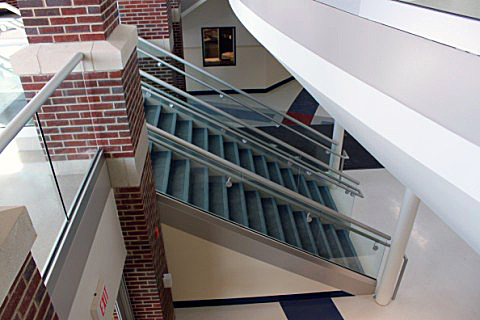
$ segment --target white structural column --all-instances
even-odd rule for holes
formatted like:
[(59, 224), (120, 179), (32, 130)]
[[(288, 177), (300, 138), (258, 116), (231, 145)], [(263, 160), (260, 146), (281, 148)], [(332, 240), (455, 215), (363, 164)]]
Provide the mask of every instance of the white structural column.
[(390, 302), (395, 289), (396, 282), (401, 268), (402, 262), (415, 219), (419, 203), (419, 198), (408, 188), (406, 188), (403, 198), (399, 216), (393, 236), (390, 249), (382, 276), (377, 285), (375, 301), (381, 305), (386, 305)]
[(337, 143), (336, 144), (332, 144), (332, 148), (331, 151), (333, 152), (330, 156), (330, 160), (329, 164), (331, 169), (338, 170), (340, 169), (341, 159), (340, 157), (335, 155), (336, 154), (342, 154), (343, 145), (344, 137), (344, 128), (339, 125), (337, 121), (336, 120), (334, 124), (333, 137), (333, 141)]

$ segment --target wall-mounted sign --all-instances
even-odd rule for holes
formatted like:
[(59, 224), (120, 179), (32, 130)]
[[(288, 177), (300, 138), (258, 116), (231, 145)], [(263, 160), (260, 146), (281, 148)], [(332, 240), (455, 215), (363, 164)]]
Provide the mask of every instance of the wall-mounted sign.
[(110, 303), (107, 289), (104, 283), (103, 279), (99, 279), (96, 290), (94, 294), (94, 297), (91, 308), (91, 314), (92, 320), (99, 320), (108, 319), (107, 309)]

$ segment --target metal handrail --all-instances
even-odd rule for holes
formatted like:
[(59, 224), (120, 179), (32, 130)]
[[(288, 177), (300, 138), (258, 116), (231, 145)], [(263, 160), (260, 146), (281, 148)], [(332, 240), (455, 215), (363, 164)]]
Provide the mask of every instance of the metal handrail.
[(137, 49), (137, 51), (146, 56), (160, 63), (190, 79), (204, 86), (209, 88), (215, 92), (237, 103), (251, 111), (252, 111), (271, 121), (277, 125), (295, 134), (296, 134), (312, 143), (318, 147), (325, 150), (327, 154), (331, 154), (343, 159), (344, 155), (339, 154), (331, 150), (331, 148), (322, 144), (316, 140), (294, 129), (290, 126), (285, 125), (281, 122), (269, 117), (268, 115), (261, 111), (256, 108), (247, 105), (240, 100), (224, 92), (184, 71), (149, 53), (141, 49)]
[[(315, 210), (311, 213), (320, 218), (330, 220), (338, 224), (339, 222), (347, 228), (383, 245), (390, 246), (386, 241), (392, 240), (390, 236), (382, 232), (360, 222), (342, 213), (336, 211), (313, 200), (291, 190), (259, 175), (249, 170), (235, 164), (171, 134), (167, 132), (157, 128), (151, 124), (147, 124), (147, 129), (155, 134), (164, 138), (168, 141), (164, 143), (157, 139), (150, 137), (148, 138), (153, 142), (161, 145), (168, 149), (174, 149), (173, 143), (184, 147), (206, 158), (210, 161), (220, 164), (228, 169), (227, 175), (231, 175), (237, 172), (243, 180), (244, 177), (251, 180), (242, 181), (246, 183), (255, 181), (255, 187), (259, 189), (263, 189), (268, 192), (274, 191), (285, 199), (294, 199), (295, 205), (302, 208), (306, 211)], [(379, 239), (351, 227), (349, 224), (357, 226), (379, 237), (385, 240)], [(266, 185), (269, 189), (262, 188), (258, 185)], [(221, 170), (217, 165), (214, 170)], [(190, 153), (189, 157), (193, 156)]]
[(317, 136), (333, 144), (337, 144), (337, 142), (315, 130), (287, 114), (280, 113), (280, 112), (256, 99), (242, 90), (237, 88), (221, 79), (207, 72), (193, 64), (171, 53), (140, 37), (139, 38), (139, 42), (143, 43), (158, 51), (167, 56), (181, 63), (210, 78), (244, 96), (250, 100), (267, 109), (272, 112), (285, 118)]
[(399, 288), (401, 283), (403, 279), (404, 273), (406, 269), (408, 262), (409, 258), (405, 255), (404, 254), (403, 261), (400, 272), (398, 277), (397, 282), (395, 286), (394, 292), (392, 296), (391, 300), (395, 300), (398, 293)]
[(253, 136), (244, 131), (238, 129), (234, 127), (230, 127), (210, 116), (204, 112), (191, 107), (188, 103), (172, 96), (169, 94), (142, 81), (142, 89), (146, 92), (157, 97), (162, 100), (177, 107), (186, 112), (202, 119), (202, 121), (206, 121), (214, 124), (226, 132), (229, 132), (235, 136), (240, 136), (241, 139), (245, 139), (254, 145), (255, 148), (263, 149), (279, 158), (277, 159), (286, 163), (290, 163), (302, 169), (306, 172), (309, 172), (320, 179), (324, 180), (363, 198), (364, 197), (361, 191), (357, 188), (353, 187), (336, 177), (333, 177), (322, 171), (318, 172), (310, 166), (301, 160), (296, 159), (279, 149), (273, 148), (260, 139)]
[(198, 98), (187, 93), (182, 90), (159, 79), (140, 69), (140, 75), (171, 91), (195, 102), (200, 104), (232, 121), (237, 123), (265, 138), (270, 140), (278, 144), (300, 156), (305, 158), (321, 167), (322, 167), (358, 185), (360, 184), (359, 181), (335, 169), (330, 168), (328, 165), (320, 161), (314, 157), (268, 134), (257, 128), (250, 125), (246, 122), (237, 118), (218, 108)]
[(55, 91), (69, 75), (78, 64), (84, 57), (83, 53), (78, 52), (60, 69), (58, 73), (53, 76), (47, 83), (25, 106), (7, 125), (4, 130), (0, 133), (0, 154), (5, 148), (11, 142), (26, 124), (29, 121), (45, 102)]

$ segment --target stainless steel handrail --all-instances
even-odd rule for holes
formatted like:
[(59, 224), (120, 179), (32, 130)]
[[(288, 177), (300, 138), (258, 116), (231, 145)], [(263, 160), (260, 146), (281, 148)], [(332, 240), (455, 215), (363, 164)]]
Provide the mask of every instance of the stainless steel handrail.
[(72, 71), (84, 57), (83, 53), (78, 52), (62, 67), (32, 99), (7, 125), (4, 130), (0, 134), (0, 154), (5, 148), (11, 142), (26, 124), (35, 114), (38, 110), (55, 91), (69, 75)]
[(403, 261), (401, 268), (393, 294), (391, 300), (395, 300), (398, 293), (399, 288), (403, 278), (408, 262), (409, 258), (405, 255), (404, 254)]
[[(390, 246), (384, 240), (391, 240), (390, 236), (358, 221), (342, 213), (336, 211), (315, 201), (297, 193), (257, 174), (209, 152), (184, 140), (151, 125), (147, 123), (147, 129), (151, 132), (168, 140), (169, 143), (159, 143), (168, 149), (172, 147), (170, 143), (174, 143), (184, 147), (200, 155), (229, 169), (228, 174), (238, 172), (242, 178), (247, 178), (259, 184), (268, 186), (269, 190), (273, 190), (279, 194), (286, 195), (287, 198), (294, 199), (297, 206), (304, 208), (308, 211), (314, 209), (313, 214), (320, 218), (328, 218), (336, 222), (340, 222), (346, 225), (351, 224), (359, 227), (375, 235), (384, 239), (382, 240), (366, 234), (359, 230), (352, 229), (366, 237), (383, 245)], [(326, 217), (316, 212), (315, 211), (322, 212)], [(150, 137), (153, 142), (158, 139)], [(217, 166), (215, 169), (218, 170)]]
[(202, 121), (206, 121), (219, 127), (226, 132), (230, 132), (233, 136), (240, 136), (241, 139), (245, 139), (249, 142), (253, 144), (255, 148), (263, 149), (277, 157), (278, 160), (284, 163), (290, 163), (303, 170), (312, 174), (320, 179), (325, 180), (343, 189), (361, 197), (364, 197), (361, 190), (350, 185), (336, 177), (333, 177), (322, 171), (317, 171), (307, 164), (287, 154), (279, 149), (273, 148), (260, 139), (257, 138), (243, 131), (233, 127), (228, 126), (205, 113), (195, 108), (189, 107), (188, 103), (172, 96), (169, 94), (142, 81), (142, 89), (146, 92), (157, 97), (162, 100), (179, 108), (193, 115), (202, 119)]
[(328, 165), (320, 161), (314, 157), (270, 135), (257, 128), (250, 125), (246, 122), (239, 119), (212, 105), (173, 86), (157, 78), (142, 70), (140, 70), (140, 75), (171, 91), (195, 102), (200, 104), (232, 121), (237, 123), (265, 138), (270, 140), (302, 157), (306, 158), (319, 166), (324, 168), (358, 185), (359, 181), (335, 169), (330, 168)]
[(333, 144), (337, 144), (337, 142), (306, 125), (294, 118), (286, 114), (281, 113), (269, 106), (256, 99), (242, 90), (237, 88), (221, 79), (209, 73), (189, 62), (171, 53), (140, 37), (139, 38), (139, 42), (143, 43), (158, 51), (167, 56), (185, 65), (206, 76), (231, 89), (252, 101), (276, 114), (281, 116), (291, 121), (304, 129), (325, 140)]
[(141, 49), (137, 49), (137, 51), (150, 58), (185, 76), (202, 85), (209, 88), (215, 92), (235, 102), (251, 111), (252, 111), (271, 121), (277, 125), (295, 134), (296, 134), (312, 143), (316, 146), (320, 148), (325, 150), (327, 154), (331, 154), (343, 159), (344, 156), (335, 152), (331, 150), (331, 148), (322, 144), (316, 140), (294, 129), (290, 126), (288, 126), (279, 121), (269, 117), (268, 115), (261, 111), (256, 108), (249, 106), (240, 100), (224, 92), (184, 71), (153, 55)]

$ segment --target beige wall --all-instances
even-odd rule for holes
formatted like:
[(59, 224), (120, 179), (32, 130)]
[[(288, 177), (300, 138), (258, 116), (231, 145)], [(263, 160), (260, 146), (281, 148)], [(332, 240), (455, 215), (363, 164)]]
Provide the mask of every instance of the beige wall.
[(168, 265), (173, 278), (173, 295), (174, 301), (179, 301), (266, 296), (292, 294), (332, 291), (339, 290), (255, 259), (202, 239), (166, 225), (161, 225), (164, 238)]
[[(243, 89), (260, 88), (266, 88), (291, 76), (251, 35), (243, 26), (233, 13), (229, 5), (227, 0), (209, 0), (184, 18), (182, 22), (185, 53), (185, 59), (203, 68), (202, 56), (201, 27), (208, 27), (233, 26), (236, 28), (236, 66), (206, 67), (205, 70), (238, 87)], [(207, 90), (207, 88), (201, 86), (194, 82), (187, 79), (187, 90)]]
[(111, 319), (119, 287), (126, 254), (122, 233), (112, 189), (109, 194), (88, 258), (71, 309), (68, 319), (73, 320), (77, 319), (80, 320), (90, 319), (90, 311), (98, 281), (102, 279), (110, 297), (107, 306), (107, 311), (108, 319)]

